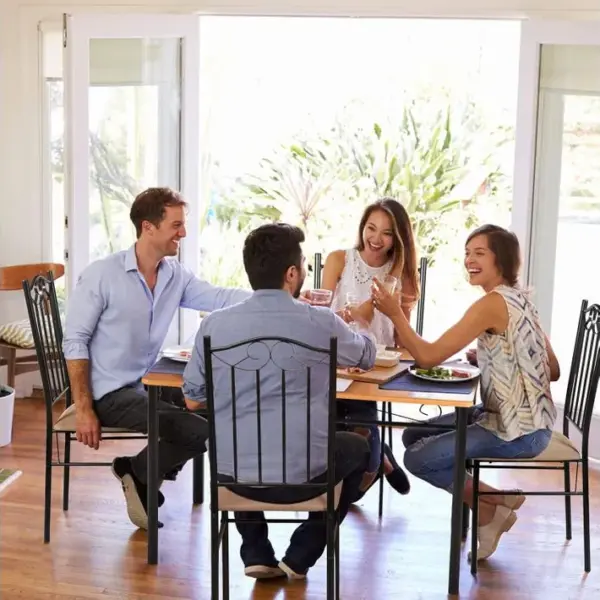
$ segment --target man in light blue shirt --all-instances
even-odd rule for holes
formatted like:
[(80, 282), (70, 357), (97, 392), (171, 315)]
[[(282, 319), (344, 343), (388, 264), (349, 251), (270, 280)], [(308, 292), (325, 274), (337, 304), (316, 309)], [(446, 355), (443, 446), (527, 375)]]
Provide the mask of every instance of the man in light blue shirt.
[[(77, 440), (94, 449), (99, 447), (101, 426), (126, 428), (147, 433), (147, 395), (140, 381), (156, 361), (174, 316), (180, 307), (209, 311), (238, 303), (251, 295), (247, 291), (215, 287), (199, 279), (177, 260), (180, 240), (186, 235), (185, 222), (186, 204), (180, 194), (168, 188), (151, 188), (138, 195), (132, 205), (130, 216), (136, 230), (137, 242), (130, 248), (93, 263), (84, 270), (69, 300), (63, 345), (76, 412), (76, 434)], [(161, 479), (187, 461), (206, 451), (207, 423), (202, 418), (161, 400), (158, 407), (169, 412), (159, 415), (159, 475)], [(147, 452), (145, 447), (136, 457), (117, 457), (113, 463), (113, 473), (122, 483), (129, 515), (135, 525), (147, 530), (146, 497)]]
[[(315, 355), (301, 349), (270, 342), (270, 350), (263, 343), (240, 347), (220, 354), (212, 360), (218, 473), (224, 481), (231, 481), (234, 475), (231, 364), (236, 365), (235, 406), (237, 437), (237, 477), (239, 482), (260, 482), (272, 486), (260, 489), (246, 488), (254, 499), (282, 503), (300, 501), (297, 488), (280, 488), (276, 484), (323, 481), (327, 465), (329, 364), (315, 361)], [(271, 336), (288, 338), (317, 348), (328, 348), (332, 335), (338, 339), (338, 365), (373, 368), (376, 352), (375, 342), (367, 331), (356, 333), (327, 307), (316, 307), (297, 301), (305, 276), (301, 246), (304, 236), (300, 229), (284, 224), (268, 224), (260, 227), (249, 234), (244, 246), (244, 265), (254, 292), (251, 298), (235, 306), (214, 312), (202, 321), (191, 359), (185, 370), (183, 390), (187, 405), (192, 409), (205, 398), (205, 371), (203, 337), (210, 336), (212, 347), (225, 346), (253, 338)], [(294, 533), (285, 556), (279, 564), (267, 536), (267, 527), (262, 513), (236, 513), (236, 525), (242, 538), (241, 556), (248, 576), (262, 578), (286, 575), (293, 578), (303, 577), (323, 553), (326, 542), (325, 522), (320, 513), (313, 513)], [(366, 440), (357, 434), (342, 432), (336, 434), (336, 480), (344, 481), (339, 506), (341, 519), (345, 516), (351, 499), (357, 492), (368, 464), (369, 449)], [(256, 369), (260, 369), (261, 460), (261, 478), (258, 472), (258, 451)], [(286, 441), (284, 454), (282, 436), (282, 369), (286, 369), (285, 382)], [(307, 371), (304, 365), (312, 362), (309, 393), (307, 389)], [(308, 428), (310, 432), (310, 468), (307, 464)], [(307, 426), (307, 400), (310, 396), (310, 427)]]

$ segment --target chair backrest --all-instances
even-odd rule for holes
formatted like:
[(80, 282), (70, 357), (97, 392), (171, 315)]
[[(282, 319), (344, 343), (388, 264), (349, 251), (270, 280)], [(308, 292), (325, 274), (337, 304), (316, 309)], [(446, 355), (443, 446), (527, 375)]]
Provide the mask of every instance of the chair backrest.
[(563, 432), (568, 436), (569, 423), (573, 424), (582, 435), (582, 453), (587, 454), (588, 437), (600, 375), (600, 305), (596, 304), (588, 306), (588, 300), (582, 300), (570, 372), (568, 381), (564, 411)]
[(420, 264), (418, 269), (419, 273), (419, 278), (420, 294), (417, 306), (416, 322), (415, 329), (419, 335), (423, 335), (424, 319), (424, 315), (426, 296), (426, 282), (428, 261), (426, 257), (422, 257), (420, 260)]
[(322, 271), (323, 267), (322, 258), (322, 253), (315, 253), (314, 257), (313, 266), (312, 271), (313, 269), (313, 285), (314, 289), (320, 289), (322, 280)]
[(44, 275), (36, 275), (31, 282), (26, 279), (21, 283), (24, 293), (43, 385), (48, 419), (52, 423), (52, 406), (63, 399), (68, 407), (71, 403), (70, 388), (64, 355), (62, 350), (63, 334), (53, 275), (51, 271)]
[(23, 280), (31, 280), (38, 275), (45, 276), (48, 272), (52, 273), (54, 280), (58, 279), (64, 275), (65, 269), (63, 264), (57, 263), (39, 263), (35, 264), (29, 264), (0, 267), (0, 291), (14, 291), (21, 290)]
[[(218, 488), (224, 486), (235, 491), (235, 487), (285, 485), (323, 493), (326, 487), (332, 499), (335, 486), (334, 463), (336, 420), (336, 388), (337, 338), (331, 337), (329, 348), (318, 348), (284, 337), (265, 337), (249, 339), (225, 346), (213, 347), (210, 336), (205, 336), (204, 342), (205, 379), (208, 414), (210, 423), (209, 451), (211, 475), (211, 495), (216, 507)], [(323, 394), (323, 390), (314, 388), (313, 377), (317, 371), (322, 375), (328, 373), (327, 410), (327, 454), (326, 458), (327, 481), (320, 483), (302, 483), (289, 481), (288, 469), (292, 466), (306, 475), (304, 482), (322, 474), (313, 472), (316, 456), (311, 455), (311, 443), (315, 429), (322, 429), (325, 424), (311, 415), (311, 410), (318, 414), (322, 407), (315, 404), (316, 394)], [(281, 471), (276, 481), (271, 474), (266, 484), (263, 475), (264, 445), (280, 447)], [(232, 446), (232, 460), (233, 474), (225, 484), (218, 476), (219, 444), (227, 444), (228, 453)], [(306, 452), (290, 448), (289, 438), (298, 439), (298, 431), (306, 431)], [(258, 476), (249, 480), (242, 472), (241, 462), (248, 466), (250, 455), (255, 456), (258, 464), (251, 467)], [(231, 422), (231, 435), (228, 422), (225, 429), (216, 422), (219, 417)], [(246, 427), (237, 426), (241, 415), (246, 418)], [(278, 440), (268, 441), (266, 436), (279, 436)], [(241, 389), (246, 401), (239, 403)], [(273, 373), (277, 374), (278, 382), (273, 380)], [(264, 376), (266, 370), (269, 375), (269, 382)]]

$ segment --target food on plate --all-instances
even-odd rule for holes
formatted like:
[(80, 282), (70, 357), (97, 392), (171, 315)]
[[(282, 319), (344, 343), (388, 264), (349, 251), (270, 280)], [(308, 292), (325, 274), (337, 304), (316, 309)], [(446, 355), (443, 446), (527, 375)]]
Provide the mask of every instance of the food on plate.
[(472, 375), (469, 372), (461, 370), (442, 367), (435, 367), (428, 369), (416, 368), (415, 371), (416, 374), (436, 379), (447, 380), (454, 378), (468, 378)]
[(367, 372), (367, 370), (362, 369), (358, 367), (344, 367), (346, 368), (342, 368), (342, 370), (350, 374), (362, 374)]

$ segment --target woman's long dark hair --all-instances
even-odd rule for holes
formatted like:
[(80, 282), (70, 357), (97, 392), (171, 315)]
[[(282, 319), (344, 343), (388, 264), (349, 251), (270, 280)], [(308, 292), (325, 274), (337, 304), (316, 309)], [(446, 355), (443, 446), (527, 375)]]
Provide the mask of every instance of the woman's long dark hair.
[(394, 199), (386, 197), (375, 202), (366, 207), (360, 221), (356, 248), (360, 251), (364, 250), (363, 232), (370, 215), (375, 211), (379, 210), (385, 212), (390, 218), (394, 232), (393, 245), (389, 252), (389, 258), (393, 260), (392, 270), (400, 268), (402, 272), (402, 277), (410, 283), (415, 292), (417, 300), (419, 293), (419, 280), (417, 270), (417, 257), (413, 229), (408, 213), (402, 204)]

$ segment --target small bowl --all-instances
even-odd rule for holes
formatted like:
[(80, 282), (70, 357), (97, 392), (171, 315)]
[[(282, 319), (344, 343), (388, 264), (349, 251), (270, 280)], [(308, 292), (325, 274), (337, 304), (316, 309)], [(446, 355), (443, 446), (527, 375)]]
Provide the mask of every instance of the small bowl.
[(395, 352), (389, 352), (385, 352), (377, 353), (375, 362), (375, 366), (379, 367), (390, 368), (395, 366), (399, 363), (400, 359), (400, 355)]

